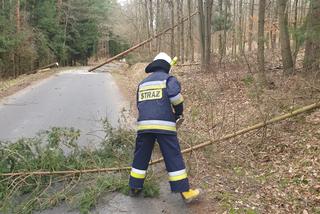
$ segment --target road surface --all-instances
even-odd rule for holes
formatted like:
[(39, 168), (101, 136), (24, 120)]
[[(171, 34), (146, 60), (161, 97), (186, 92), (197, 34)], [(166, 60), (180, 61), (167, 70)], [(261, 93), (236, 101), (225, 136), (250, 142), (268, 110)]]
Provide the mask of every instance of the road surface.
[[(90, 213), (95, 214), (124, 214), (122, 213), (132, 214), (187, 214), (191, 213), (188, 207), (181, 199), (180, 195), (171, 193), (170, 192), (168, 183), (163, 181), (160, 185), (160, 194), (159, 198), (143, 198), (142, 196), (137, 198), (133, 198), (119, 193), (112, 193), (107, 195), (99, 200), (95, 208), (92, 209)], [(36, 214), (79, 214), (79, 211), (75, 211), (70, 208), (64, 203), (63, 203), (58, 206), (38, 213)]]
[(120, 93), (118, 88), (110, 73), (88, 73), (86, 68), (80, 68), (76, 70), (66, 71), (55, 75), (34, 85), (30, 86), (14, 95), (6, 98), (0, 101), (0, 140), (16, 140), (22, 137), (32, 137), (41, 130), (47, 130), (53, 127), (73, 127), (81, 130), (81, 136), (79, 142), (80, 146), (91, 146), (98, 142), (100, 138), (105, 136), (102, 130), (102, 122), (106, 117), (114, 127), (118, 124), (119, 112), (127, 105)]

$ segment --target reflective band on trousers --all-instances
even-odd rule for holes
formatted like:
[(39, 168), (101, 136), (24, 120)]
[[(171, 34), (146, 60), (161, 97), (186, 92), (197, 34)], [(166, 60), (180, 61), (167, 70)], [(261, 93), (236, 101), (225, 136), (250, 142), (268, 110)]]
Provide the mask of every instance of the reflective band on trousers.
[(170, 99), (170, 100), (173, 105), (177, 105), (181, 104), (184, 100), (182, 95), (181, 94), (180, 92), (179, 94), (171, 98)]
[(169, 181), (177, 181), (182, 180), (187, 178), (187, 174), (185, 169), (177, 171), (173, 172), (169, 172), (168, 175), (169, 173)]
[(145, 120), (143, 121), (139, 121), (138, 124), (138, 131), (147, 130), (151, 130), (153, 129), (158, 130), (175, 131), (176, 131), (176, 123), (174, 122), (158, 120)]
[(132, 167), (130, 175), (134, 178), (140, 179), (144, 179), (146, 176), (146, 170), (141, 170), (133, 168)]
[(139, 86), (139, 91), (145, 90), (156, 89), (161, 89), (166, 88), (166, 80), (162, 80), (164, 81), (152, 81), (146, 82), (144, 83)]

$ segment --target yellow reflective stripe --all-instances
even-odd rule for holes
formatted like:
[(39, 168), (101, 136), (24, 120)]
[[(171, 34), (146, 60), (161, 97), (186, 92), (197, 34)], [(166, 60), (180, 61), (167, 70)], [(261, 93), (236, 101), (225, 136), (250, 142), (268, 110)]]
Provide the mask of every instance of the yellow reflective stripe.
[(146, 175), (144, 174), (139, 174), (135, 172), (131, 171), (130, 175), (134, 178), (140, 179), (144, 179)]
[(172, 126), (160, 125), (138, 125), (138, 130), (148, 130), (153, 129), (160, 130), (175, 131), (176, 131), (176, 127)]
[(139, 88), (139, 91), (147, 90), (154, 89), (161, 89), (166, 88), (166, 84), (160, 84), (156, 85), (153, 85), (143, 86)]
[(175, 176), (169, 176), (169, 181), (177, 181), (182, 180), (187, 178), (187, 173), (183, 173), (183, 174)]
[(183, 101), (184, 103), (184, 99), (183, 96), (180, 96), (180, 98), (172, 102), (173, 105), (175, 106), (181, 104)]

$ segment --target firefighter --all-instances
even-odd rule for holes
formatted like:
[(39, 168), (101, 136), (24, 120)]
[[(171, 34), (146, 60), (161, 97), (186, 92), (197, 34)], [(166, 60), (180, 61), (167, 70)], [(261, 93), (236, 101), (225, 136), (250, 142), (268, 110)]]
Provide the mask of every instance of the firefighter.
[(171, 191), (177, 193), (181, 193), (182, 198), (187, 202), (191, 202), (199, 197), (200, 189), (190, 189), (185, 164), (181, 152), (177, 136), (177, 132), (176, 121), (183, 118), (183, 98), (181, 94), (181, 86), (177, 79), (169, 74), (171, 67), (175, 62), (167, 54), (162, 52), (157, 55), (152, 62), (145, 69), (145, 73), (151, 74), (139, 84), (137, 92), (137, 107), (139, 112), (136, 145), (129, 183), (131, 196), (136, 196), (141, 192), (154, 145), (155, 141), (159, 142), (160, 149), (164, 158), (166, 168), (168, 172)]

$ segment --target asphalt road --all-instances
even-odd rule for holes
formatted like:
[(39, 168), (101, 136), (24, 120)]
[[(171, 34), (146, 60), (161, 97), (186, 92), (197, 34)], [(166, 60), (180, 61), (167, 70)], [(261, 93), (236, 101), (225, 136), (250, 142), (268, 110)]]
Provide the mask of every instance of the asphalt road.
[(30, 137), (35, 136), (40, 130), (47, 130), (53, 127), (73, 127), (81, 130), (81, 137), (78, 143), (83, 146), (88, 146), (95, 145), (104, 134), (102, 130), (102, 122), (106, 117), (113, 126), (117, 126), (120, 111), (126, 106), (126, 104), (115, 82), (110, 73), (88, 73), (86, 68), (78, 68), (80, 69), (67, 71), (57, 74), (34, 85), (30, 86), (14, 95), (6, 98), (0, 101), (0, 140), (9, 140), (13, 141), (23, 137)]

